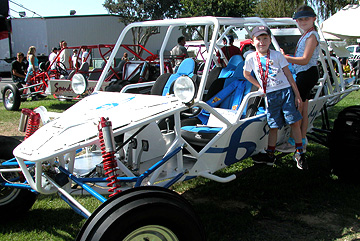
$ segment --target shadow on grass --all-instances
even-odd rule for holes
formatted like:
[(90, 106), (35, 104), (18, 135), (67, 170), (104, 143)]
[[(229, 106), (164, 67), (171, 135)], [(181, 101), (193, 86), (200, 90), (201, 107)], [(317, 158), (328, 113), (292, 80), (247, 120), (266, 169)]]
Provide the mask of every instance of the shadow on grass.
[(20, 218), (16, 218), (15, 220), (7, 220), (7, 222), (0, 225), (0, 240), (9, 240), (9, 236), (13, 240), (17, 240), (28, 239), (29, 234), (33, 234), (33, 240), (74, 240), (76, 237), (83, 223), (85, 222), (83, 218), (70, 209), (66, 208), (58, 208), (56, 209), (32, 209), (24, 216)]
[[(360, 198), (359, 186), (340, 182), (330, 173), (328, 161), (328, 150), (318, 145), (310, 144), (307, 153), (310, 170), (304, 171), (298, 170), (291, 158), (291, 154), (284, 157), (277, 161), (274, 167), (260, 165), (246, 169), (244, 173), (237, 168), (227, 168), (216, 173), (221, 176), (236, 174), (237, 179), (229, 183), (224, 184), (197, 178), (190, 181), (197, 183), (182, 195), (192, 203), (202, 221), (208, 237), (208, 241), (264, 240), (331, 240), (342, 239), (353, 240), (352, 235), (360, 238), (360, 226), (359, 222)], [(36, 239), (74, 240), (85, 220), (68, 208), (64, 208), (53, 199), (41, 196), (39, 199), (45, 203), (34, 208), (24, 217), (15, 221), (9, 221), (4, 225), (0, 225), (0, 232), (4, 238), (24, 233), (36, 233)]]
[(51, 103), (53, 104), (49, 105), (49, 109), (63, 110), (63, 111), (69, 108), (76, 103), (78, 102), (70, 101), (58, 101), (58, 103)]
[[(183, 194), (193, 205), (203, 222), (209, 241), (248, 240), (333, 240), (353, 235), (360, 237), (359, 211), (360, 205), (358, 201), (360, 197), (359, 186), (340, 182), (331, 175), (327, 160), (327, 149), (319, 150), (319, 146), (309, 147), (308, 157), (310, 170), (306, 172), (297, 169), (290, 154), (278, 161), (276, 167), (262, 166), (257, 167), (243, 175), (239, 172), (234, 172), (238, 177), (235, 181), (225, 184), (217, 183), (212, 181), (188, 191)], [(315, 156), (310, 152), (316, 148), (319, 154)]]

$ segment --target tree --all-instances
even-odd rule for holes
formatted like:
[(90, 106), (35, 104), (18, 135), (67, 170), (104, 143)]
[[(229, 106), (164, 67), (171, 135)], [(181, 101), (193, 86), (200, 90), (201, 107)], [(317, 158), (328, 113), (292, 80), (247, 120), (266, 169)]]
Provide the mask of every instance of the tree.
[(257, 16), (266, 18), (275, 17), (292, 17), (297, 7), (304, 4), (304, 0), (260, 0), (257, 5), (255, 9)]
[[(255, 5), (256, 7), (257, 0), (195, 0), (180, 0), (183, 10), (181, 17), (211, 16), (224, 17), (237, 17), (254, 16), (255, 12), (254, 11)], [(189, 27), (183, 29), (183, 35), (188, 39), (203, 39), (204, 28)]]
[(305, 4), (312, 6), (320, 19), (326, 19), (335, 13), (343, 7), (349, 4), (354, 4), (358, 3), (358, 0), (259, 0), (256, 7), (255, 11), (259, 17), (292, 17), (297, 8), (302, 5)]
[(183, 7), (183, 12), (182, 17), (208, 16), (229, 17), (241, 17), (250, 16), (254, 15), (254, 8), (256, 4), (256, 0), (220, 0), (222, 1), (216, 0), (180, 0)]
[[(115, 0), (105, 0), (105, 2), (103, 5), (110, 13), (118, 15), (121, 21), (126, 25), (134, 22), (150, 20), (157, 20), (167, 18), (174, 18), (178, 16), (181, 10), (180, 0)], [(157, 28), (148, 27), (150, 28), (132, 28), (133, 40), (133, 44), (139, 44), (145, 46), (150, 36), (157, 33)], [(141, 50), (140, 48), (135, 51), (140, 54)]]
[(357, 0), (309, 0), (307, 1), (309, 5), (316, 6), (318, 14), (319, 17), (325, 20), (326, 19), (330, 17), (330, 16), (334, 14), (342, 8), (349, 4), (357, 4), (360, 2)]

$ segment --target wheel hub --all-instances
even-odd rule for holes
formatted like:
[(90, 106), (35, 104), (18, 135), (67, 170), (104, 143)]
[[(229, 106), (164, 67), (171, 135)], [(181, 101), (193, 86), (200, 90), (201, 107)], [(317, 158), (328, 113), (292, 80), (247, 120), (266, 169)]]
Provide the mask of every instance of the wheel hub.
[[(0, 186), (0, 206), (9, 203), (15, 198), (16, 198), (20, 191), (20, 189), (11, 188), (7, 187)], [(5, 174), (1, 173), (3, 174), (0, 174), (0, 182), (2, 182), (5, 178), (8, 180), (10, 180), (17, 177), (17, 174), (13, 173), (6, 173), (6, 175), (7, 176), (2, 176), (5, 175)]]
[(4, 101), (6, 106), (11, 107), (13, 105), (14, 101), (14, 95), (12, 91), (8, 89), (5, 93), (5, 96)]
[(123, 241), (177, 241), (179, 240), (173, 232), (169, 229), (163, 226), (157, 225), (146, 225), (148, 226), (141, 227), (135, 230), (126, 237)]

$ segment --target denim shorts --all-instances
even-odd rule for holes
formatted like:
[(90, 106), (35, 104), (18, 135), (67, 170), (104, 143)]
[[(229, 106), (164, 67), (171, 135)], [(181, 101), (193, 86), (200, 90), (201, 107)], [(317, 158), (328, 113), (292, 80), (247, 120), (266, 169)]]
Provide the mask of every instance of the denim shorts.
[(292, 89), (293, 88), (290, 87), (269, 93), (267, 93), (268, 108), (267, 115), (267, 121), (270, 128), (282, 128), (286, 124), (292, 124), (302, 119), (302, 117), (300, 113), (297, 109), (295, 105), (295, 97)]

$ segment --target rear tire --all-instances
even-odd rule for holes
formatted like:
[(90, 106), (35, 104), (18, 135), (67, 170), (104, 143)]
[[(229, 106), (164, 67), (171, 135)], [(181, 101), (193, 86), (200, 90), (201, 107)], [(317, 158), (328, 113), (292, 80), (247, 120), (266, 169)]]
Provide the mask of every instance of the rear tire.
[(348, 181), (354, 183), (360, 183), (360, 179), (358, 175), (360, 168), (359, 156), (358, 151), (360, 148), (360, 106), (350, 106), (341, 111), (338, 115), (338, 118), (334, 122), (334, 127), (329, 137), (329, 150), (331, 167), (334, 173), (334, 174), (338, 176), (340, 180)]
[[(36, 194), (28, 190), (23, 189), (19, 189), (8, 187), (4, 187), (0, 186), (0, 212), (3, 217), (11, 218), (15, 218), (22, 215), (30, 209), (36, 200)], [(14, 157), (13, 152), (16, 146), (21, 142), (13, 138), (4, 136), (0, 136), (0, 163), (1, 163)], [(4, 179), (9, 180), (19, 177), (19, 173), (15, 172), (9, 173), (0, 173), (0, 182), (4, 182)]]
[(5, 109), (9, 110), (10, 111), (18, 111), (21, 103), (21, 99), (20, 92), (15, 84), (8, 84), (3, 88), (2, 98)]
[(123, 192), (115, 196), (104, 203), (94, 212), (86, 222), (78, 235), (77, 240), (164, 240), (171, 241), (175, 240), (186, 241), (199, 241), (206, 240), (202, 226), (191, 206), (187, 201), (175, 192), (159, 187), (148, 186), (146, 187), (134, 188)]

